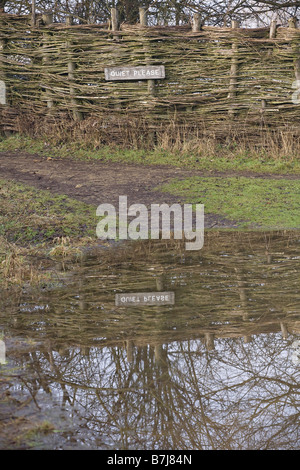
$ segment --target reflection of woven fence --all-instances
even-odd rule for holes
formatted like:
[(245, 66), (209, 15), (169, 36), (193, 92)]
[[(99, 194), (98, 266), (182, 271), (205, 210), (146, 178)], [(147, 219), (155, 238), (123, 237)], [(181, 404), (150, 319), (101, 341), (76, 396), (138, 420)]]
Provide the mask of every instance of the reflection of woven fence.
[[(125, 343), (130, 351), (130, 342), (140, 346), (155, 345), (201, 338), (208, 348), (212, 348), (216, 338), (243, 338), (246, 343), (255, 336), (279, 332), (285, 340), (291, 335), (300, 335), (299, 298), (298, 237), (297, 232), (275, 232), (268, 236), (262, 232), (247, 233), (247, 238), (239, 233), (207, 232), (205, 245), (201, 251), (185, 252), (184, 245), (181, 240), (171, 241), (140, 241), (129, 246), (119, 245), (110, 250), (95, 252), (95, 257), (78, 269), (63, 288), (53, 286), (53, 291), (39, 304), (32, 301), (32, 296), (18, 311), (18, 318), (11, 327), (7, 309), (0, 309), (0, 324), (8, 324), (13, 336), (30, 332), (30, 337), (36, 339), (42, 336), (60, 345), (102, 346), (106, 345), (119, 346)], [(175, 292), (175, 304), (163, 306), (115, 307), (115, 293), (144, 292), (162, 292), (166, 290)], [(20, 300), (11, 298), (11, 310), (15, 312), (15, 303)], [(41, 311), (45, 320), (41, 323)]]
[[(3, 127), (19, 113), (40, 116), (49, 115), (64, 119), (69, 116), (78, 121), (92, 116), (101, 121), (107, 129), (117, 121), (123, 126), (131, 119), (142, 119), (148, 126), (155, 127), (176, 122), (200, 128), (206, 127), (218, 131), (220, 124), (235, 121), (247, 125), (266, 123), (277, 128), (288, 125), (299, 126), (299, 104), (292, 99), (294, 91), (293, 85), (299, 75), (300, 31), (294, 23), (288, 27), (249, 29), (233, 28), (176, 26), (150, 27), (143, 25), (122, 25), (120, 29), (109, 30), (107, 25), (73, 25), (70, 20), (65, 24), (51, 23), (51, 16), (45, 16), (34, 29), (30, 24), (30, 18), (2, 15), (0, 19), (0, 79), (6, 83), (7, 105), (0, 105), (1, 121)], [(111, 66), (138, 66), (147, 65), (165, 65), (166, 78), (162, 80), (124, 81), (105, 81), (104, 68)]]

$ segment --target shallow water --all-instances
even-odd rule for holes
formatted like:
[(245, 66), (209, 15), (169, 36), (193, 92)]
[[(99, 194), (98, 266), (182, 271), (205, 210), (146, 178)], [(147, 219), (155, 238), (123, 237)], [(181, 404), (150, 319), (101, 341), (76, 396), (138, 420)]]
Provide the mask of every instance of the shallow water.
[[(205, 241), (203, 250), (188, 253), (179, 242), (133, 243), (88, 252), (75, 263), (59, 263), (51, 284), (38, 293), (26, 287), (18, 297), (1, 296), (0, 329), (5, 347), (6, 364), (0, 365), (0, 377), (4, 378), (2, 386), (15, 400), (26, 405), (12, 407), (15, 414), (33, 422), (47, 420), (53, 424), (55, 432), (39, 435), (26, 444), (18, 442), (10, 435), (1, 446), (58, 449), (142, 450), (147, 449), (182, 450), (221, 449), (299, 449), (300, 363), (295, 342), (300, 338), (300, 299), (299, 288), (300, 232), (279, 233), (210, 234)], [(162, 306), (115, 306), (115, 294), (120, 293), (171, 291), (175, 293), (175, 304)], [(4, 415), (13, 411), (4, 403)]]

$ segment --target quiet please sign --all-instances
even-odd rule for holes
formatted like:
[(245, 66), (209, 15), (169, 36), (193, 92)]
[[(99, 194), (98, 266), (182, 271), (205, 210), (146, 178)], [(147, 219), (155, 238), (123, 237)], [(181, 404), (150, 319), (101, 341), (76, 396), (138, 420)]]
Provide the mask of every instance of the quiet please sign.
[(145, 292), (141, 293), (131, 293), (115, 294), (115, 306), (142, 306), (149, 305), (147, 306), (167, 305), (171, 305), (175, 303), (175, 292)]
[(126, 67), (109, 67), (104, 69), (105, 77), (105, 81), (120, 80), (138, 80), (165, 79), (165, 70), (164, 66), (160, 65), (161, 66), (148, 66)]

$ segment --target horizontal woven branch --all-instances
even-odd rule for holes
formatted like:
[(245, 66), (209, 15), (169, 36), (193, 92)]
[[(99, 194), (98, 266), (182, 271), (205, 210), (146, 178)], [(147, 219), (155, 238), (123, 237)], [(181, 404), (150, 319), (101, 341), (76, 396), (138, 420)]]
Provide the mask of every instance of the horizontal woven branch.
[[(300, 29), (278, 27), (275, 39), (269, 37), (269, 28), (237, 29), (204, 26), (200, 31), (193, 32), (189, 26), (146, 27), (139, 25), (122, 25), (119, 31), (110, 31), (107, 25), (77, 25), (53, 24), (32, 28), (28, 16), (1, 15), (0, 20), (0, 79), (6, 84), (7, 106), (1, 106), (2, 126), (8, 125), (7, 105), (20, 113), (27, 114), (62, 116), (71, 115), (85, 119), (91, 116), (106, 121), (110, 126), (114, 116), (132, 118), (142, 116), (152, 127), (173, 122), (195, 125), (205, 122), (206, 126), (216, 126), (228, 118), (261, 125), (262, 120), (272, 126), (298, 125), (300, 117), (296, 82), (300, 58)], [(147, 81), (105, 81), (104, 67), (121, 66), (142, 66), (149, 65), (164, 65), (167, 78), (157, 81), (150, 94)]]

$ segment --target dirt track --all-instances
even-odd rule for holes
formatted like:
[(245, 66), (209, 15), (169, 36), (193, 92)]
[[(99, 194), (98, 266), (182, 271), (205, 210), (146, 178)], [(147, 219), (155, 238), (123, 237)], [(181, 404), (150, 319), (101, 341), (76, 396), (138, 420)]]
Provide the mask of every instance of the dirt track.
[[(23, 152), (0, 152), (0, 178), (9, 179), (30, 185), (40, 189), (46, 189), (55, 194), (64, 194), (75, 199), (97, 206), (106, 202), (110, 203), (118, 207), (118, 199), (120, 195), (128, 195), (128, 204), (137, 203), (142, 203), (148, 206), (152, 203), (164, 203), (171, 204), (175, 202), (184, 202), (172, 195), (155, 191), (154, 188), (161, 184), (166, 183), (173, 178), (183, 178), (194, 175), (203, 176), (230, 176), (234, 174), (225, 174), (182, 169), (163, 166), (151, 166), (95, 161), (82, 161), (71, 159), (48, 158)], [(234, 227), (235, 223), (215, 214), (205, 214), (205, 225), (217, 227)], [(293, 176), (255, 175), (248, 173), (243, 174), (250, 177), (263, 177), (299, 179), (299, 175)]]

